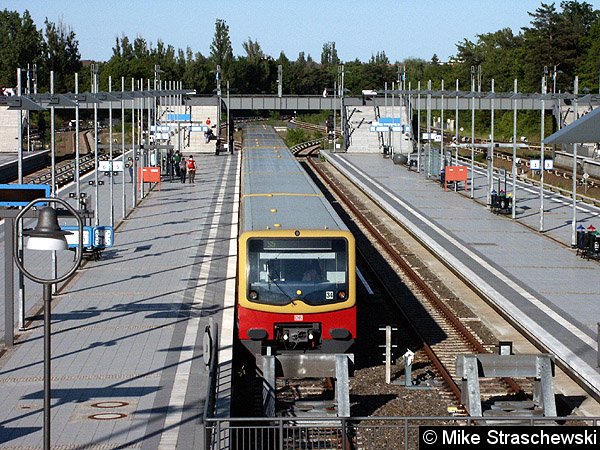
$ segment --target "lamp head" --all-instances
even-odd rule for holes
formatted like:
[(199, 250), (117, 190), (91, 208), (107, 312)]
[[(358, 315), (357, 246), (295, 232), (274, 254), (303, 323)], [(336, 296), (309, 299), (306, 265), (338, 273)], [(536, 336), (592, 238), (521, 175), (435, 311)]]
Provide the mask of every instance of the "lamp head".
[(65, 236), (73, 233), (61, 230), (58, 221), (56, 210), (51, 207), (43, 207), (39, 209), (38, 220), (36, 227), (32, 230), (25, 230), (22, 235), (29, 236), (27, 244), (27, 249), (38, 250), (66, 250), (68, 246)]

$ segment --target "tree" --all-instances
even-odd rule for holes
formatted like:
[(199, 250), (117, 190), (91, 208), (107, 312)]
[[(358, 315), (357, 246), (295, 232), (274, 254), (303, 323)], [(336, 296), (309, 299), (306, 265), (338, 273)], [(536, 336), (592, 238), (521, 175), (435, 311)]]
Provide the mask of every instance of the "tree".
[(596, 92), (600, 92), (600, 37), (600, 19), (596, 19), (596, 20), (590, 29), (583, 45), (584, 51), (584, 59), (580, 67), (580, 83), (582, 88), (585, 87), (591, 88), (593, 86), (597, 87)]
[(78, 72), (81, 66), (80, 59), (80, 54), (78, 48), (78, 42), (72, 29), (61, 21), (57, 24), (51, 22), (46, 19), (45, 24), (46, 52), (46, 67), (49, 73), (52, 69), (55, 74), (55, 91), (62, 92), (73, 90), (74, 84), (74, 73)]
[(41, 68), (43, 60), (43, 52), (44, 44), (42, 34), (36, 27), (27, 9), (21, 18), (18, 12), (11, 11), (5, 10), (0, 12), (0, 87), (12, 87), (17, 85), (17, 68), (27, 68), (28, 63), (32, 68), (35, 63)]
[(321, 55), (321, 65), (338, 65), (340, 62), (335, 45), (335, 42), (327, 42), (323, 44), (323, 49)]
[(380, 53), (379, 51), (373, 56), (372, 54), (369, 64), (384, 65), (389, 65), (390, 63), (388, 58), (385, 53), (385, 51), (381, 51)]
[(215, 66), (220, 66), (224, 76), (227, 77), (229, 68), (233, 59), (233, 51), (229, 33), (229, 28), (225, 21), (221, 19), (217, 19), (215, 23), (215, 31), (213, 40), (210, 46), (210, 56)]
[(253, 42), (251, 38), (247, 38), (249, 39), (243, 43), (242, 46), (246, 53), (247, 57), (249, 61), (256, 62), (262, 60), (265, 56), (258, 41), (254, 41)]

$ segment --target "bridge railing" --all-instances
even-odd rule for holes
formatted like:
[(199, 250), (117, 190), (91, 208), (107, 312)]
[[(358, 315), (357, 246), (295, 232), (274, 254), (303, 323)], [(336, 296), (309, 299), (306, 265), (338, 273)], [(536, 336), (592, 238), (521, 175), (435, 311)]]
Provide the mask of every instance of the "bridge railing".
[[(415, 450), (419, 448), (419, 436), (423, 427), (454, 426), (461, 430), (466, 426), (492, 425), (496, 426), (519, 425), (532, 427), (543, 426), (553, 426), (552, 431), (559, 429), (564, 432), (570, 427), (556, 427), (565, 423), (590, 427), (587, 433), (593, 433), (594, 427), (598, 426), (600, 417), (546, 417), (520, 416), (490, 417), (406, 417), (324, 418), (303, 417), (283, 418), (241, 418), (209, 419), (205, 420), (205, 431), (213, 435), (214, 449), (226, 448), (244, 450), (263, 448), (293, 449), (302, 448), (335, 448), (343, 450), (359, 449), (366, 450)], [(527, 432), (532, 433), (534, 429), (530, 428)]]

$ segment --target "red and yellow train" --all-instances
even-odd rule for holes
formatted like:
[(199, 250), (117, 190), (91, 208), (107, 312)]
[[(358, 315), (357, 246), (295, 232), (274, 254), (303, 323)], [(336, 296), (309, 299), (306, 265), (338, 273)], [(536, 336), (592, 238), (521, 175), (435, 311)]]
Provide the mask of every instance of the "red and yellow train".
[(356, 337), (356, 269), (354, 237), (272, 127), (261, 125), (247, 125), (244, 131), (240, 233), (238, 241), (238, 282), (237, 323), (240, 341), (254, 354), (277, 353), (289, 351), (335, 353), (345, 353)]

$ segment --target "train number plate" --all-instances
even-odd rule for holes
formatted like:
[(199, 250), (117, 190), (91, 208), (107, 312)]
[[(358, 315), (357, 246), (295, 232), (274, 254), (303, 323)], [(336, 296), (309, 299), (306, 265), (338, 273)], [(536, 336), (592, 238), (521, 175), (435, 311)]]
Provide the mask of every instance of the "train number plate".
[(294, 321), (301, 322), (299, 321), (303, 321), (303, 315), (302, 315), (296, 314), (298, 315), (294, 315)]
[(326, 300), (333, 300), (334, 298), (334, 292), (332, 291), (326, 291)]

